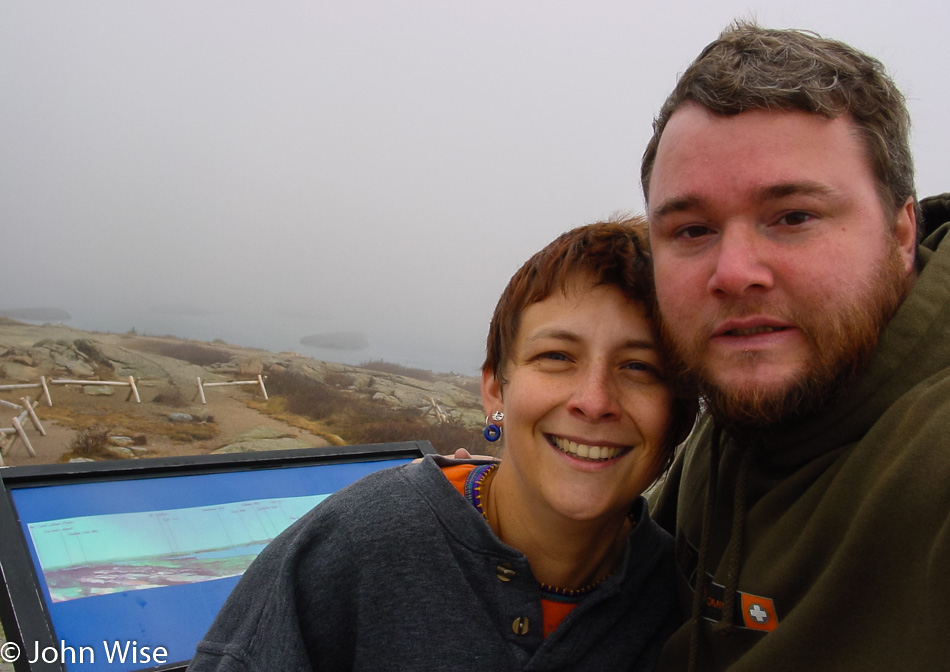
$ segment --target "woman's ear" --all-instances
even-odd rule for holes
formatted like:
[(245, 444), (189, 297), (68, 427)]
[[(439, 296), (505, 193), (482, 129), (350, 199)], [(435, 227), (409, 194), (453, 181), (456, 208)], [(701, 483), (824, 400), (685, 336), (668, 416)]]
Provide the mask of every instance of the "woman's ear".
[(486, 415), (502, 410), (503, 405), (501, 385), (496, 375), (487, 370), (483, 370), (482, 374), (481, 389), (482, 402)]

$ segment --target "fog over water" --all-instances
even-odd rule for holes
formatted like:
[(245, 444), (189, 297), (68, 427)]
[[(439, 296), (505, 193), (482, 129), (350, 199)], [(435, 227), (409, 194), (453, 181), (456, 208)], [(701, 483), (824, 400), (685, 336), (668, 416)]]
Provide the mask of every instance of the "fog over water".
[[(485, 333), (497, 296), (521, 262), (560, 232), (620, 211), (643, 212), (638, 165), (657, 109), (687, 64), (732, 18), (754, 16), (764, 25), (808, 28), (851, 43), (882, 59), (907, 96), (915, 123), (913, 140), (921, 196), (950, 190), (945, 168), (950, 145), (945, 117), (950, 108), (945, 31), (950, 22), (950, 4), (914, 1), (868, 8), (868, 3), (778, 0), (668, 3), (409, 0), (306, 1), (8, 0), (0, 5), (0, 216), (4, 252), (0, 264), (0, 309), (47, 306), (65, 309), (78, 328), (214, 339), (352, 363), (380, 357), (407, 365), (473, 374), (483, 358)], [(341, 332), (361, 334), (369, 344), (360, 350), (312, 349), (299, 342), (306, 335)]]

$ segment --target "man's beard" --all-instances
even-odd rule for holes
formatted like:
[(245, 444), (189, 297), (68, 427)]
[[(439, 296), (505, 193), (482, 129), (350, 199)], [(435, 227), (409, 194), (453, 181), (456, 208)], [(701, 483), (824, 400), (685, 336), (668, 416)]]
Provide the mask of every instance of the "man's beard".
[[(696, 338), (687, 341), (684, 334), (676, 334), (661, 318), (660, 331), (668, 352), (670, 379), (674, 386), (698, 391), (707, 408), (715, 419), (729, 427), (760, 427), (815, 413), (822, 409), (856, 378), (866, 368), (883, 330), (905, 298), (909, 283), (896, 242), (892, 237), (879, 273), (872, 274), (864, 291), (857, 299), (837, 306), (834, 312), (828, 313), (826, 302), (792, 310), (782, 316), (801, 331), (808, 346), (808, 357), (800, 371), (786, 382), (766, 387), (719, 386), (703, 360), (714, 325), (724, 320), (762, 312), (762, 304), (753, 301), (724, 307), (717, 319), (706, 326)], [(760, 354), (749, 352), (749, 364), (753, 365)]]

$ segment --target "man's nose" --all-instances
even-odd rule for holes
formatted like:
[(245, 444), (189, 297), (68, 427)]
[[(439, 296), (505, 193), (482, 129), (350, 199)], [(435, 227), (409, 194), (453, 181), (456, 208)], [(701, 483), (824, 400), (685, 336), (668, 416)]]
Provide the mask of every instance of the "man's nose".
[(714, 295), (741, 295), (750, 291), (767, 291), (773, 287), (774, 278), (767, 259), (767, 244), (752, 226), (736, 225), (724, 229), (717, 244), (714, 268), (708, 284), (709, 292)]

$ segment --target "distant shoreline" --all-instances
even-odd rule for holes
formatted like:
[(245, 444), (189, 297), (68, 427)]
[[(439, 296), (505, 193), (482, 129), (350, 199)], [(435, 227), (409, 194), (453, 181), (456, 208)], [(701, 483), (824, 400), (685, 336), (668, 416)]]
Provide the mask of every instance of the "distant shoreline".
[[(398, 343), (370, 344), (367, 334), (357, 331), (333, 331), (291, 339), (286, 337), (287, 326), (268, 322), (266, 332), (259, 332), (258, 339), (251, 335), (234, 333), (235, 329), (219, 329), (227, 323), (212, 320), (215, 337), (208, 337), (205, 329), (197, 328), (194, 320), (163, 322), (161, 328), (145, 328), (117, 329), (96, 319), (88, 320), (73, 317), (63, 309), (38, 307), (5, 311), (0, 310), (0, 325), (5, 321), (32, 327), (62, 327), (90, 333), (197, 342), (209, 345), (222, 344), (242, 349), (273, 353), (297, 353), (320, 361), (356, 367), (367, 361), (391, 363), (407, 370), (428, 372), (436, 375), (470, 377), (480, 377), (481, 357), (436, 356), (424, 344), (412, 343), (413, 350), (420, 350), (429, 356), (422, 358), (415, 352), (409, 352)], [(471, 366), (459, 366), (459, 360), (471, 359)], [(14, 313), (24, 315), (14, 318)]]
[[(484, 336), (476, 329), (470, 337), (463, 333), (447, 338), (425, 330), (416, 331), (366, 319), (346, 321), (323, 316), (289, 315), (284, 311), (247, 311), (218, 307), (212, 312), (193, 310), (158, 311), (152, 307), (99, 304), (94, 306), (62, 308), (37, 306), (0, 311), (0, 316), (8, 313), (11, 318), (41, 326), (45, 323), (56, 324), (92, 332), (175, 338), (207, 342), (220, 341), (269, 352), (300, 351), (318, 360), (354, 366), (365, 360), (384, 360), (412, 368), (460, 373), (465, 376), (478, 376), (484, 357)], [(325, 334), (359, 334), (361, 338), (358, 348), (340, 348), (338, 342), (306, 343), (301, 340)], [(15, 311), (31, 311), (22, 317), (13, 317)]]
[(49, 307), (34, 307), (30, 308), (6, 309), (0, 309), (0, 316), (7, 317), (16, 320), (38, 321), (47, 322), (72, 320), (72, 315), (64, 309)]

